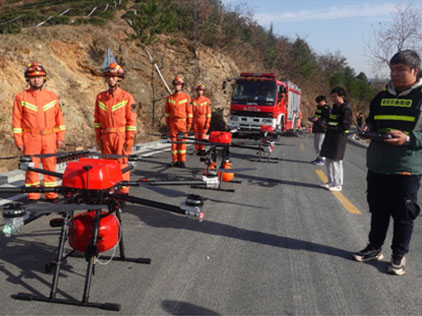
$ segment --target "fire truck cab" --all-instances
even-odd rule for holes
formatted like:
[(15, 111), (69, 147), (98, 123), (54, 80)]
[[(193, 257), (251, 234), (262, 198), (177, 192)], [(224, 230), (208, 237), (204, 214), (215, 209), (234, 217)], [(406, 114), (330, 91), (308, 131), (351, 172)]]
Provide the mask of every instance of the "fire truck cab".
[(241, 73), (240, 77), (234, 82), (230, 110), (230, 115), (228, 121), (228, 127), (231, 129), (255, 131), (259, 131), (262, 125), (268, 125), (281, 132), (292, 130), (300, 129), (300, 106), (301, 90), (293, 83), (287, 80), (277, 80), (274, 73)]

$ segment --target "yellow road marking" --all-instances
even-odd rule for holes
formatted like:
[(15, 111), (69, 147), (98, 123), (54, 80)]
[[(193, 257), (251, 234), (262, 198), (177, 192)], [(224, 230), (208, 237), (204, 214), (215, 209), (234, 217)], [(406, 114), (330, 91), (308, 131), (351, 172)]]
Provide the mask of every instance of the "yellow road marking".
[(300, 143), (300, 148), (303, 152), (305, 149), (304, 144), (302, 143)]
[[(340, 192), (335, 192), (333, 191), (334, 196), (335, 196), (347, 211), (352, 214), (357, 214), (361, 215), (363, 213), (358, 209)], [(327, 177), (323, 171), (319, 169), (315, 170), (315, 171), (318, 176), (322, 181), (323, 183), (327, 183), (328, 182), (328, 178)]]

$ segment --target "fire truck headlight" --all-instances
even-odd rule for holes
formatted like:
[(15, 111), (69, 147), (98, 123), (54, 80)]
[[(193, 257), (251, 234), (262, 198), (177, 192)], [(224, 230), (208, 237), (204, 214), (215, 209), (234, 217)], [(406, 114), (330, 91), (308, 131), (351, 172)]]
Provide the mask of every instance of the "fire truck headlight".
[(262, 122), (265, 123), (272, 123), (272, 119), (263, 119)]
[(236, 116), (231, 116), (228, 118), (232, 121), (238, 121), (239, 118)]

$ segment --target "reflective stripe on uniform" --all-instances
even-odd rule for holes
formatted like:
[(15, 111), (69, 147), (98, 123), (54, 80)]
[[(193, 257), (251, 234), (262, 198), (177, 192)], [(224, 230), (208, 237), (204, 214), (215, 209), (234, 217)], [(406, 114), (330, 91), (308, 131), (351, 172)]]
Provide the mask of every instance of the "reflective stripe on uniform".
[(411, 99), (406, 99), (388, 98), (383, 98), (381, 101), (381, 106), (400, 107), (405, 107), (409, 108), (412, 106), (413, 100)]
[(392, 115), (375, 115), (374, 118), (376, 120), (387, 120), (402, 121), (413, 122), (415, 121), (415, 117), (414, 116), (410, 116)]
[(201, 106), (203, 106), (207, 105), (207, 101), (203, 102), (199, 105)]
[(12, 130), (14, 134), (19, 133), (23, 133), (23, 129), (21, 128), (13, 128)]
[(98, 100), (98, 104), (101, 109), (105, 111), (107, 111), (107, 106), (101, 102), (99, 101)]
[(57, 101), (58, 100), (54, 100), (46, 104), (42, 107), (44, 112), (51, 108), (52, 108), (56, 105)]
[(166, 113), (163, 115), (166, 117), (170, 117), (170, 114)]
[(112, 112), (114, 112), (114, 111), (119, 109), (123, 107), (127, 104), (128, 101), (126, 100), (123, 101), (118, 103), (112, 106)]
[(168, 102), (172, 104), (176, 104), (176, 101), (172, 99), (168, 99)]
[(94, 123), (94, 128), (101, 128), (101, 123)]
[(136, 126), (126, 126), (126, 130), (129, 131), (135, 131), (136, 133), (137, 128), (136, 130)]
[(38, 111), (38, 107), (30, 103), (25, 101), (21, 101), (21, 103), (22, 107), (23, 107), (27, 108), (36, 112)]
[(207, 117), (211, 117), (211, 114), (207, 114)]
[(188, 118), (192, 118), (193, 116), (193, 114), (188, 114)]
[(53, 187), (57, 186), (57, 181), (51, 182), (46, 182), (44, 181), (43, 183), (45, 187)]
[(65, 125), (60, 125), (62, 126), (58, 126), (59, 131), (65, 131), (66, 129)]
[(41, 185), (40, 184), (39, 180), (38, 182), (30, 183), (25, 183), (25, 187), (37, 186)]
[(188, 99), (184, 99), (182, 100), (181, 100), (177, 103), (180, 104), (184, 104), (188, 102)]

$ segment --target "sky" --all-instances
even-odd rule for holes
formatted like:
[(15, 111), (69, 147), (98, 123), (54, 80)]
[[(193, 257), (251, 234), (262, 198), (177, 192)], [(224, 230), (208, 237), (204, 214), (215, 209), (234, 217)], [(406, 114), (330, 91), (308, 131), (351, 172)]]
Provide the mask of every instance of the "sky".
[[(395, 6), (400, 2), (385, 0), (302, 0), (222, 0), (226, 7), (233, 10), (240, 5), (243, 11), (251, 11), (255, 20), (267, 30), (273, 24), (273, 32), (277, 35), (284, 36), (294, 41), (298, 36), (304, 39), (315, 53), (320, 54), (341, 52), (339, 53), (347, 59), (347, 64), (354, 69), (356, 74), (363, 72), (370, 78), (374, 78), (374, 71), (366, 49), (365, 41), (373, 41), (373, 28), (378, 26), (378, 22), (387, 23), (391, 22)], [(387, 65), (385, 71), (379, 71), (388, 74)]]

